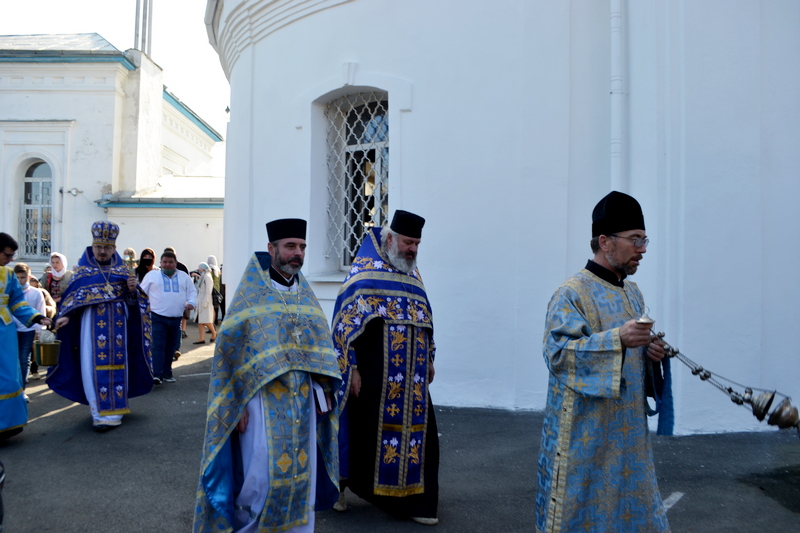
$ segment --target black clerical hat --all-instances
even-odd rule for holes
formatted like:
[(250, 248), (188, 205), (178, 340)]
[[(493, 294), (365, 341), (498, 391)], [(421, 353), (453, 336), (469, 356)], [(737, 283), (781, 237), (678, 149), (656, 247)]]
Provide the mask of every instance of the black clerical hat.
[(306, 232), (307, 222), (302, 219), (277, 219), (266, 224), (269, 242), (273, 242), (287, 238), (291, 238), (306, 239)]
[(624, 231), (636, 229), (645, 230), (644, 218), (641, 207), (637, 200), (624, 193), (613, 191), (600, 200), (592, 212), (592, 236), (609, 235)]
[(396, 210), (392, 221), (389, 228), (400, 235), (412, 238), (421, 238), (421, 232), (425, 222), (425, 219), (415, 214), (402, 210)]

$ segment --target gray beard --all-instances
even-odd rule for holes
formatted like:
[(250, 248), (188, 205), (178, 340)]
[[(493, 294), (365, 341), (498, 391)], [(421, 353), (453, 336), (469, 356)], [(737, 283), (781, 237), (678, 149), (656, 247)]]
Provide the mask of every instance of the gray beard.
[(284, 273), (289, 275), (290, 277), (295, 275), (301, 271), (302, 265), (302, 260), (300, 266), (296, 267), (290, 265), (288, 261), (284, 263), (279, 258), (278, 262), (279, 266), (278, 270)]
[(406, 259), (404, 255), (400, 254), (396, 243), (394, 243), (390, 246), (384, 246), (384, 251), (387, 255), (391, 264), (397, 269), (407, 274), (410, 274), (415, 271), (417, 267), (415, 259), (410, 260)]

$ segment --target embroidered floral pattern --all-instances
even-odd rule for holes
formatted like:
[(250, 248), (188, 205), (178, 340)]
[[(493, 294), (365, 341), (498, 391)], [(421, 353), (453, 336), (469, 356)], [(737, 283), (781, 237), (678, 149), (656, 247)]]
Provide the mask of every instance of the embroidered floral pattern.
[(379, 495), (404, 496), (424, 492), (421, 451), (426, 429), (428, 398), (427, 382), (428, 362), (433, 358), (432, 319), (430, 307), (418, 271), (408, 274), (396, 270), (380, 253), (378, 231), (373, 230), (365, 240), (340, 291), (334, 311), (333, 341), (344, 380), (338, 394), (342, 402), (346, 402), (349, 390), (350, 368), (356, 362), (351, 343), (363, 333), (367, 324), (374, 320), (380, 320), (383, 325), (385, 379), (380, 402), (379, 439), (382, 444), (380, 457), (376, 458), (374, 494)]
[(397, 452), (398, 441), (395, 437), (389, 441), (385, 440), (383, 442), (384, 449), (383, 462), (386, 464), (396, 463), (400, 456)]

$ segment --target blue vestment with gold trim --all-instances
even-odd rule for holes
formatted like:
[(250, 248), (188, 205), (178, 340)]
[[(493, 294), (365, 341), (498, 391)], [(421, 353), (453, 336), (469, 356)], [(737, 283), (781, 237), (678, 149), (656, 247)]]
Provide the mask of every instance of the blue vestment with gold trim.
[[(341, 463), (350, 488), (359, 495), (395, 514), (434, 517), (438, 500), (438, 439), (428, 385), (428, 370), (435, 353), (431, 308), (418, 271), (407, 274), (395, 268), (381, 250), (381, 228), (373, 228), (366, 237), (338, 294), (332, 324), (333, 336), (343, 380), (339, 393), (343, 407), (343, 421), (340, 436)], [(425, 494), (426, 503), (418, 502), (413, 508), (403, 507), (373, 496), (408, 497)], [(358, 398), (348, 400), (352, 370), (357, 361), (362, 381), (362, 391)]]
[(12, 315), (29, 327), (39, 313), (27, 303), (23, 291), (13, 270), (6, 266), (0, 266), (0, 354), (0, 422), (0, 431), (13, 430), (27, 424), (28, 412), (24, 395), (18, 350), (18, 342), (17, 331)]
[(627, 321), (642, 316), (645, 310), (643, 297), (635, 283), (625, 282), (623, 287), (616, 286), (584, 269), (564, 283), (551, 298), (548, 308), (543, 347), (544, 357), (550, 372), (549, 385), (538, 468), (538, 493), (536, 503), (536, 531), (541, 532), (668, 532), (669, 527), (656, 479), (646, 413), (645, 375), (646, 347), (624, 348), (618, 330)]
[[(194, 520), (194, 532), (232, 532), (234, 520), (234, 502), (242, 484), (236, 427), (249, 401), (261, 389), (270, 448), (269, 493), (259, 519), (259, 532), (282, 531), (307, 522), (311, 484), (316, 483), (316, 510), (331, 508), (338, 495), (337, 408), (317, 417), (317, 442), (308, 444), (307, 430), (313, 405), (308, 400), (308, 374), (333, 396), (341, 379), (326, 317), (306, 279), (298, 273), (298, 290), (282, 295), (272, 285), (269, 273), (270, 257), (266, 252), (256, 252), (251, 258), (230, 304), (219, 332), (212, 365), (202, 463)], [(317, 480), (310, 480), (309, 445), (317, 445)], [(298, 327), (300, 335), (292, 335)]]
[(70, 284), (62, 295), (59, 317), (67, 316), (70, 320), (67, 326), (58, 330), (57, 335), (62, 344), (58, 364), (49, 370), (47, 384), (53, 391), (70, 400), (88, 405), (82, 377), (80, 360), (81, 346), (81, 318), (88, 312), (91, 318), (92, 336), (90, 340), (95, 374), (94, 384), (98, 411), (101, 416), (120, 415), (130, 412), (128, 399), (151, 392), (153, 384), (151, 347), (151, 324), (148, 298), (140, 289), (131, 294), (127, 286), (129, 270), (115, 252), (108, 269), (100, 270), (91, 247), (87, 247), (76, 268)]

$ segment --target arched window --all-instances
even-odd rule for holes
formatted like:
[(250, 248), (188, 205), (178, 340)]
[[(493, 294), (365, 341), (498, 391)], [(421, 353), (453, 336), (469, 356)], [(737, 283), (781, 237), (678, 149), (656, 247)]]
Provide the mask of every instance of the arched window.
[(328, 178), (329, 255), (341, 257), (341, 266), (346, 267), (352, 262), (369, 228), (383, 225), (388, 215), (389, 126), (388, 121), (388, 96), (386, 92), (375, 91), (347, 95), (331, 102), (324, 108), (327, 122)]
[(50, 166), (42, 161), (32, 164), (26, 171), (24, 179), (24, 194), (20, 211), (21, 257), (26, 258), (44, 258), (49, 257), (51, 250), (52, 192), (52, 174)]

